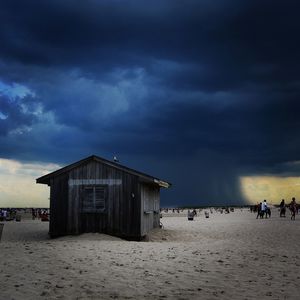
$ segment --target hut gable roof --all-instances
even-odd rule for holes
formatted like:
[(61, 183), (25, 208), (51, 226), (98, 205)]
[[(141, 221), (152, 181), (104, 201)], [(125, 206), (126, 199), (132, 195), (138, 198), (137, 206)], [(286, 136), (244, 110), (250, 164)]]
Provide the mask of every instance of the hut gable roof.
[(144, 181), (151, 183), (156, 184), (161, 187), (167, 188), (171, 186), (171, 183), (165, 181), (157, 178), (138, 171), (127, 167), (115, 162), (110, 161), (95, 155), (93, 155), (86, 158), (71, 164), (55, 171), (45, 175), (36, 179), (36, 183), (45, 184), (51, 185), (50, 184), (50, 179), (58, 176), (68, 172), (75, 168), (87, 163), (91, 161), (95, 161), (101, 163), (102, 163), (111, 167), (128, 173), (139, 177)]

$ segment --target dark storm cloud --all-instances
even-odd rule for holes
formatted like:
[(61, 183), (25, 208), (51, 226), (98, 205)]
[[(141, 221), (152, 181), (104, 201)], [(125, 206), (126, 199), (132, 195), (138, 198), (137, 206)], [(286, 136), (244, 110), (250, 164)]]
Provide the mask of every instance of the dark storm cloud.
[(0, 94), (0, 110), (1, 114), (0, 119), (0, 136), (7, 136), (8, 133), (16, 130), (19, 132), (23, 131), (34, 123), (35, 123), (36, 117), (32, 111), (35, 109), (34, 104), (27, 100), (27, 97), (23, 98), (23, 104), (21, 104), (18, 98), (13, 100), (6, 96)]
[(21, 93), (13, 84), (27, 88), (27, 95), (18, 95), (18, 101), (8, 101), (7, 94), (0, 94), (0, 122), (1, 156), (26, 160), (52, 161), (64, 164), (93, 153), (109, 157), (116, 153), (125, 158), (123, 162), (137, 168), (166, 178), (175, 183), (173, 190), (165, 194), (169, 201), (228, 203), (243, 200), (239, 187), (239, 176), (257, 174), (297, 175), (300, 140), (298, 136), (300, 105), (298, 100), (300, 92), (299, 63), (299, 29), (298, 13), (300, 6), (296, 1), (194, 1), (160, 1), (151, 5), (146, 1), (25, 1), (9, 0), (0, 3), (0, 86), (8, 86), (16, 94)]
[(297, 55), (298, 34), (299, 26), (296, 6), (295, 2), (289, 2), (284, 6), (277, 1), (267, 1), (263, 3), (252, 1), (240, 3), (239, 1), (217, 1), (212, 4), (208, 1), (190, 1), (188, 6), (176, 1), (164, 1), (150, 7), (146, 2), (90, 1), (75, 5), (72, 1), (61, 2), (55, 1), (42, 2), (38, 1), (3, 1), (1, 11), (1, 19), (4, 25), (1, 30), (2, 56), (25, 63), (52, 65), (84, 68), (87, 64), (92, 71), (91, 65), (97, 65), (93, 73), (100, 73), (108, 68), (127, 65), (135, 65), (147, 68), (152, 65), (148, 58), (157, 58), (189, 63), (191, 67), (175, 74), (179, 75), (177, 83), (182, 81), (186, 86), (212, 90), (216, 88), (224, 89), (237, 86), (247, 80), (257, 78), (271, 81), (281, 74), (280, 66), (289, 67), (289, 71), (297, 71), (292, 55)]

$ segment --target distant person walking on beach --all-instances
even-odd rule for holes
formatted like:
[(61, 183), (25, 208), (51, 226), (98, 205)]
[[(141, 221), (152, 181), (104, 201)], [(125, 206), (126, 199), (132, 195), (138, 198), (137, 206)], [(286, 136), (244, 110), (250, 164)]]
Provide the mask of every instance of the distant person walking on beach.
[(262, 204), (260, 201), (259, 205), (258, 203), (256, 209), (257, 211), (257, 215), (256, 219), (258, 219), (259, 215), (261, 218), (261, 208)]
[(5, 208), (2, 212), (4, 222), (5, 221), (6, 221), (8, 214), (7, 210)]
[(295, 215), (297, 211), (297, 204), (295, 198), (296, 197), (293, 197), (291, 203), (290, 202), (289, 208), (291, 212), (291, 220), (295, 220)]
[(287, 217), (285, 216), (286, 210), (285, 200), (283, 198), (280, 204), (280, 217)]
[(35, 220), (36, 216), (36, 211), (33, 207), (31, 210), (32, 214), (32, 220)]
[(263, 216), (265, 215), (267, 219), (267, 214), (268, 206), (266, 200), (264, 200), (261, 204), (261, 218), (265, 217)]

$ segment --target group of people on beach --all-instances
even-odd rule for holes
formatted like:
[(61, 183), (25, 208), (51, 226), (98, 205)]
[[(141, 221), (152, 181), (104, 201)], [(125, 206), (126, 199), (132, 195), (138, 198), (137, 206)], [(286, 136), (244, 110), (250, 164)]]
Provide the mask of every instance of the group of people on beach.
[(12, 220), (15, 218), (17, 211), (16, 213), (16, 209), (8, 208), (0, 208), (0, 221), (7, 221)]
[[(292, 200), (289, 205), (286, 205), (284, 199), (282, 199), (280, 204), (279, 207), (280, 217), (286, 217), (286, 208), (288, 207), (291, 213), (291, 220), (295, 220), (296, 213), (297, 215), (298, 213), (298, 205), (297, 205), (295, 197), (293, 197)], [(271, 217), (271, 210), (265, 199), (264, 201), (257, 204), (255, 208), (254, 207), (254, 211), (257, 211), (257, 215), (256, 218), (266, 218)]]
[(43, 221), (49, 221), (49, 210), (47, 209), (38, 209), (32, 208), (31, 211), (32, 216), (32, 220), (35, 220), (37, 218), (42, 220)]
[[(294, 220), (295, 220), (296, 213), (297, 215), (298, 213), (298, 203), (297, 205), (296, 200), (294, 196), (292, 199), (292, 200), (288, 206), (291, 213), (291, 219)], [(280, 217), (286, 217), (286, 206), (285, 201), (286, 200), (282, 199), (280, 204), (279, 207), (280, 213)]]
[(266, 218), (271, 217), (271, 210), (269, 206), (268, 205), (266, 200), (264, 200), (264, 201), (258, 204), (257, 205), (257, 209), (256, 207), (257, 213), (256, 219), (257, 217), (257, 220), (260, 216), (260, 218), (264, 218), (264, 217)]
[(50, 212), (48, 208), (43, 209), (37, 208), (26, 209), (16, 208), (0, 208), (0, 221), (11, 221), (15, 220), (17, 221), (21, 221), (21, 214), (24, 213), (29, 213), (30, 210), (31, 212), (32, 220), (34, 220), (37, 218), (42, 220), (40, 221), (49, 221), (50, 216)]

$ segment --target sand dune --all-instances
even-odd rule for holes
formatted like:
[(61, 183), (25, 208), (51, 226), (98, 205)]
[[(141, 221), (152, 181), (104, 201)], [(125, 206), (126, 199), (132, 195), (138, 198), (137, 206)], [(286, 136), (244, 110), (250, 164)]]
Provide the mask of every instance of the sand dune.
[(256, 220), (254, 215), (246, 210), (227, 214), (212, 213), (209, 219), (205, 218), (203, 212), (192, 221), (188, 221), (185, 215), (164, 214), (162, 221), (165, 229), (153, 231), (148, 238), (148, 242), (132, 242), (102, 234), (86, 234), (78, 236), (66, 237), (50, 240), (47, 234), (49, 224), (38, 221), (26, 220), (19, 223), (13, 222), (5, 222), (0, 248), (0, 280), (1, 284), (0, 299), (215, 299), (299, 299), (300, 291), (300, 262), (299, 245), (300, 216), (295, 222), (287, 218), (279, 218), (275, 209), (271, 219)]

